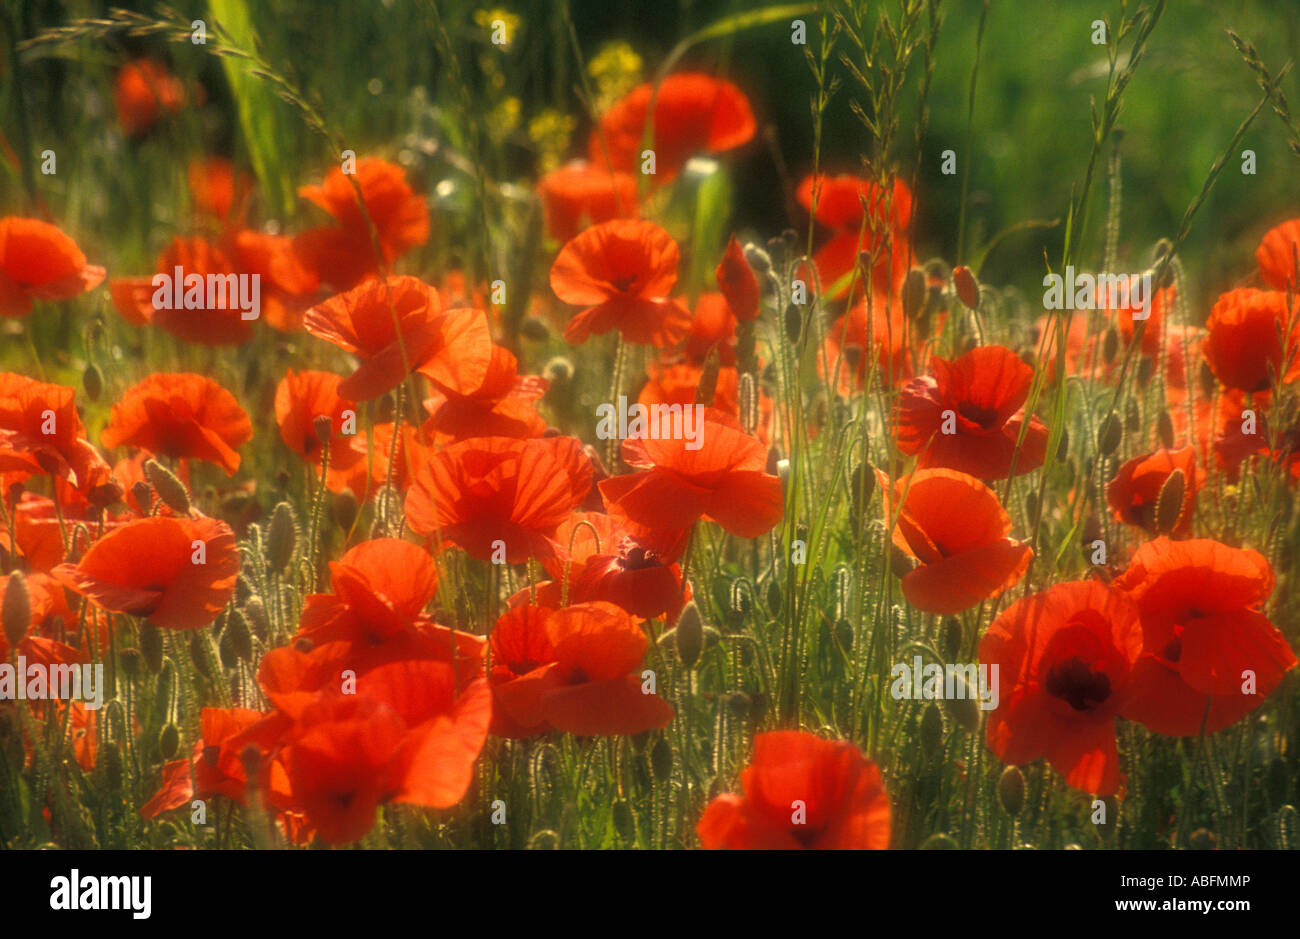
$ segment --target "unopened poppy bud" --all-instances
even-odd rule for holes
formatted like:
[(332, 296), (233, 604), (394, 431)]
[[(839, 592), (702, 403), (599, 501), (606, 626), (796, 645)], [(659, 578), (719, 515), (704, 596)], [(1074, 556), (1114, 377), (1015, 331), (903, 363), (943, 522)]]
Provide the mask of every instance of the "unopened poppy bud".
[(661, 736), (652, 749), (650, 759), (652, 772), (656, 780), (662, 783), (670, 778), (673, 765), (673, 757), (671, 749), (666, 738)]
[(1138, 363), (1136, 371), (1136, 380), (1140, 388), (1145, 388), (1149, 383), (1154, 374), (1155, 368), (1155, 361), (1147, 357), (1142, 357)]
[(925, 300), (926, 290), (926, 275), (920, 268), (913, 268), (907, 274), (902, 287), (902, 309), (904, 317), (908, 319), (914, 319), (920, 314)]
[(147, 622), (140, 625), (139, 643), (141, 654), (146, 666), (151, 673), (157, 674), (161, 671), (163, 663), (163, 641), (160, 628)]
[(772, 266), (771, 257), (763, 248), (751, 242), (744, 247), (744, 257), (757, 274), (765, 274), (771, 271)]
[(687, 669), (693, 668), (699, 660), (703, 645), (703, 623), (697, 604), (693, 601), (685, 606), (679, 618), (675, 631), (675, 642), (679, 658)]
[(125, 648), (119, 654), (119, 664), (123, 675), (129, 681), (134, 681), (140, 677), (145, 667), (142, 654), (137, 648)]
[(1174, 443), (1174, 429), (1171, 415), (1166, 411), (1160, 413), (1157, 424), (1158, 436), (1162, 447), (1169, 449), (1173, 447)]
[(851, 653), (853, 645), (854, 633), (852, 625), (847, 619), (841, 618), (836, 622), (834, 631), (835, 641), (846, 656)]
[(259, 640), (266, 641), (271, 631), (270, 619), (264, 603), (260, 596), (251, 596), (245, 603), (243, 608), (246, 619), (252, 632)]
[(543, 377), (552, 385), (561, 385), (567, 383), (574, 375), (574, 365), (567, 357), (557, 356), (549, 360), (543, 368)]
[(612, 816), (615, 828), (620, 837), (627, 841), (633, 841), (635, 837), (635, 821), (632, 809), (627, 799), (615, 799), (612, 808)]
[(701, 370), (701, 375), (694, 398), (694, 403), (708, 407), (712, 407), (714, 401), (720, 366), (720, 357), (715, 346), (708, 354)]
[(850, 482), (851, 488), (850, 494), (852, 505), (852, 512), (855, 519), (864, 511), (871, 501), (877, 481), (874, 468), (868, 464), (859, 464), (853, 471)]
[(158, 744), (160, 756), (165, 760), (170, 760), (174, 758), (179, 749), (179, 731), (175, 724), (169, 722), (160, 733)]
[(750, 703), (749, 696), (742, 692), (736, 692), (729, 695), (726, 700), (727, 705), (729, 710), (733, 716), (739, 719), (747, 719), (750, 709)]
[(143, 480), (139, 480), (132, 485), (130, 491), (132, 499), (138, 506), (141, 512), (146, 514), (150, 512), (153, 505), (153, 490), (149, 483)]
[(1216, 850), (1218, 843), (1217, 836), (1207, 828), (1202, 827), (1193, 831), (1189, 837), (1188, 846), (1194, 850)]
[(539, 317), (525, 317), (521, 324), (520, 332), (523, 338), (536, 342), (544, 342), (550, 338), (550, 330), (546, 323)]
[(31, 623), (32, 613), (29, 591), (24, 575), (18, 571), (9, 576), (5, 589), (2, 604), (3, 633), (11, 648), (24, 638)]
[(783, 322), (787, 339), (792, 343), (797, 343), (801, 336), (803, 322), (799, 307), (791, 303), (786, 309)]
[(1203, 394), (1206, 398), (1213, 398), (1217, 387), (1217, 380), (1212, 370), (1207, 363), (1203, 360), (1200, 365), (1198, 373), (1198, 378), (1201, 390)]
[(235, 655), (241, 660), (247, 662), (251, 661), (253, 657), (252, 636), (250, 626), (243, 612), (237, 609), (231, 613), (223, 636), (228, 636)]
[(765, 590), (765, 600), (768, 610), (774, 613), (782, 608), (782, 591), (779, 583), (775, 575), (768, 578)]
[(975, 693), (961, 675), (954, 675), (956, 682), (956, 696), (943, 699), (944, 707), (949, 717), (969, 732), (973, 732), (977, 730), (979, 723), (979, 716)]
[(123, 777), (123, 761), (120, 748), (116, 741), (107, 741), (99, 748), (96, 761), (96, 774), (105, 788), (113, 793), (120, 790)]
[(891, 543), (890, 548), (890, 565), (892, 573), (900, 579), (912, 571), (916, 566), (916, 561), (896, 545)]
[(920, 730), (920, 739), (923, 752), (927, 754), (937, 753), (943, 746), (943, 719), (939, 708), (932, 702), (926, 708), (922, 716)]
[(999, 778), (997, 786), (997, 791), (1000, 803), (1009, 816), (1016, 817), (1024, 806), (1026, 788), (1024, 776), (1018, 767), (1009, 764), (1004, 770)]
[(1136, 398), (1129, 398), (1126, 405), (1125, 426), (1126, 432), (1131, 433), (1137, 432), (1142, 425), (1139, 405)]
[(1115, 452), (1122, 440), (1123, 430), (1119, 416), (1112, 412), (1106, 416), (1099, 431), (1098, 438), (1098, 448), (1101, 456), (1108, 456)]
[(315, 434), (322, 445), (328, 443), (332, 436), (333, 424), (332, 418), (326, 415), (322, 415), (315, 418), (312, 423)]
[(1103, 338), (1102, 349), (1102, 357), (1104, 362), (1108, 365), (1112, 364), (1115, 360), (1117, 356), (1119, 347), (1119, 332), (1112, 326), (1107, 328)]
[(950, 616), (944, 618), (941, 624), (941, 634), (942, 650), (946, 659), (952, 661), (957, 659), (963, 637), (963, 629), (959, 620), (955, 617)]
[(144, 474), (162, 502), (179, 515), (188, 516), (191, 510), (190, 497), (185, 487), (178, 477), (156, 460), (150, 459), (144, 465)]
[(206, 677), (213, 678), (206, 645), (206, 638), (201, 631), (194, 631), (190, 637), (189, 650), (191, 661), (197, 671)]
[(969, 309), (978, 310), (980, 303), (980, 288), (977, 280), (973, 273), (968, 267), (961, 265), (953, 269), (953, 279), (959, 299)]
[(281, 502), (274, 509), (267, 542), (267, 560), (273, 573), (282, 573), (292, 561), (296, 549), (297, 535), (297, 523), (291, 506), (286, 502)]
[(331, 505), (331, 514), (337, 526), (345, 532), (350, 531), (355, 523), (358, 512), (357, 498), (350, 488), (346, 488), (334, 495)]
[(1038, 496), (1037, 492), (1033, 490), (1029, 490), (1025, 495), (1025, 509), (1026, 517), (1031, 518), (1036, 517), (1038, 506)]
[(83, 374), (83, 386), (90, 401), (96, 402), (101, 398), (103, 391), (103, 376), (97, 365), (89, 363)]
[(752, 373), (747, 372), (741, 375), (739, 386), (739, 404), (741, 425), (746, 434), (752, 435), (756, 433), (759, 415), (757, 387), (755, 378)]
[(1156, 534), (1161, 535), (1171, 534), (1177, 525), (1182, 509), (1183, 502), (1186, 492), (1186, 477), (1181, 469), (1175, 469), (1166, 479), (1160, 489), (1157, 501), (1155, 517)]
[(959, 849), (959, 845), (957, 841), (949, 835), (944, 833), (935, 833), (927, 838), (921, 845), (921, 850), (955, 850)]

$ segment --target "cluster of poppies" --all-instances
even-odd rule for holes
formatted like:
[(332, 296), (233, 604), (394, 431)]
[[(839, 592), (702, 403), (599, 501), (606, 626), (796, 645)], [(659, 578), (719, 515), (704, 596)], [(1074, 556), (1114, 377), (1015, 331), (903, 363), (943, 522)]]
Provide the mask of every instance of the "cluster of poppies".
[[(305, 596), (293, 635), (257, 634), (256, 681), (264, 707), (204, 708), (193, 746), (161, 767), (161, 784), (140, 813), (151, 819), (219, 794), (267, 817), (293, 844), (353, 842), (367, 834), (385, 803), (447, 809), (465, 800), (488, 737), (642, 735), (675, 719), (646, 662), (656, 622), (674, 623), (692, 598), (683, 560), (701, 523), (746, 540), (769, 534), (786, 516), (774, 410), (754, 335), (782, 286), (767, 253), (730, 238), (714, 269), (715, 287), (690, 303), (676, 292), (681, 251), (670, 232), (641, 215), (697, 153), (724, 154), (755, 137), (754, 111), (734, 84), (687, 72), (632, 90), (604, 113), (583, 159), (546, 174), (536, 186), (549, 234), (560, 244), (548, 278), (571, 345), (610, 333), (649, 352), (638, 400), (643, 406), (703, 406), (699, 438), (632, 436), (621, 443), (622, 474), (591, 445), (551, 427), (537, 406), (550, 387), (504, 346), (483, 287), (452, 271), (435, 285), (391, 268), (430, 235), (429, 211), (400, 166), (372, 156), (300, 190), (330, 221), (295, 234), (266, 234), (246, 224), (252, 182), (223, 159), (196, 160), (188, 173), (195, 234), (175, 237), (158, 260), (159, 273), (257, 274), (270, 327), (313, 337), (347, 372), (287, 369), (273, 393), (278, 438), (328, 491), (397, 516), (328, 564), (328, 589)], [(1107, 796), (1122, 789), (1115, 717), (1173, 736), (1220, 730), (1254, 711), (1297, 660), (1263, 610), (1275, 583), (1269, 563), (1256, 551), (1197, 537), (1196, 501), (1210, 464), (1234, 479), (1248, 462), (1273, 461), (1298, 476), (1293, 429), (1269, 430), (1271, 401), (1299, 373), (1293, 320), (1299, 219), (1269, 232), (1259, 250), (1261, 288), (1231, 290), (1215, 304), (1205, 331), (1172, 323), (1173, 287), (1160, 290), (1145, 321), (1128, 309), (1104, 311), (1116, 336), (1165, 377), (1171, 439), (1119, 466), (1105, 493), (1116, 520), (1147, 536), (1120, 570), (1025, 595), (997, 615), (978, 644), (980, 663), (999, 666), (999, 708), (987, 719), (987, 745), (1007, 764), (1047, 759), (1075, 789)], [(256, 428), (236, 396), (207, 375), (156, 372), (121, 393), (97, 443), (89, 440), (71, 388), (0, 374), (0, 532), (6, 617), (0, 659), (84, 663), (134, 628), (193, 632), (219, 625), (224, 640), (252, 647), (240, 586), (250, 555), (236, 526), (201, 513), (187, 493), (195, 460), (235, 475)], [(984, 608), (1023, 581), (1035, 558), (992, 485), (1042, 467), (1050, 429), (1028, 409), (1036, 370), (1007, 346), (978, 344), (949, 359), (930, 353), (951, 311), (979, 305), (972, 273), (914, 269), (910, 235), (914, 196), (905, 184), (818, 173), (796, 189), (820, 236), (814, 255), (791, 265), (796, 284), (840, 311), (814, 351), (823, 379), (846, 399), (883, 386), (897, 404), (883, 418), (901, 459), (873, 476), (905, 600), (918, 611), (944, 617)], [(757, 735), (737, 793), (717, 796), (696, 828), (706, 848), (888, 847), (891, 813), (881, 771), (851, 743), (787, 729)], [(0, 315), (17, 316), (97, 287), (106, 277), (59, 228), (36, 219), (0, 219)], [(205, 346), (243, 345), (255, 327), (235, 309), (157, 309), (148, 276), (110, 280), (112, 302), (126, 322)], [(438, 573), (453, 551), (484, 565), (528, 565), (529, 580), (482, 635), (454, 627)], [(1044, 320), (1042, 360), (1086, 381), (1113, 381), (1117, 364), (1085, 318)], [(141, 134), (188, 97), (156, 63), (133, 63), (120, 75), (116, 98), (123, 131)], [(95, 765), (94, 713), (54, 702), (71, 721), (79, 763)], [(917, 286), (963, 305), (920, 314)], [(646, 120), (654, 126), (655, 174), (642, 179)]]

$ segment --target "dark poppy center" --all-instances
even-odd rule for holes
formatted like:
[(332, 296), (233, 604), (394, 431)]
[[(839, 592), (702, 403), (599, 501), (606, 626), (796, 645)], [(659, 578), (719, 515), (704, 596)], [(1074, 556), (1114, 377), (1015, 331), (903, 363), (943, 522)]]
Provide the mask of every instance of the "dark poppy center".
[(571, 685), (583, 684), (591, 680), (583, 668), (577, 667), (572, 670), (569, 674), (567, 683)]
[(662, 565), (658, 555), (653, 551), (637, 545), (623, 547), (620, 552), (620, 566), (629, 571), (646, 569)]
[(1084, 711), (1094, 709), (1106, 700), (1111, 694), (1110, 678), (1103, 672), (1094, 670), (1090, 664), (1080, 657), (1074, 656), (1053, 666), (1047, 674), (1046, 687), (1048, 693), (1069, 703), (1075, 711)]
[(961, 402), (957, 408), (958, 413), (963, 417), (984, 429), (992, 428), (996, 424), (997, 412), (993, 409), (970, 402)]
[(631, 288), (637, 279), (635, 275), (626, 276), (612, 279), (610, 283), (614, 286), (616, 290), (622, 293), (626, 293), (630, 292)]
[(810, 850), (816, 842), (821, 832), (804, 825), (795, 825), (791, 833), (793, 838), (803, 847)]

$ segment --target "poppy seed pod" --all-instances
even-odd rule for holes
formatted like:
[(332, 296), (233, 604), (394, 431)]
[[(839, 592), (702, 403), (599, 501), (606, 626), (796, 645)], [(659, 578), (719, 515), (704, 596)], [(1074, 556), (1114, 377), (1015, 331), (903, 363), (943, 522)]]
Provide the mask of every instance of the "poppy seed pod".
[(2, 608), (2, 617), (4, 635), (10, 647), (15, 646), (26, 634), (31, 622), (32, 612), (29, 592), (25, 577), (20, 573), (16, 572), (8, 577), (4, 593)]
[(267, 541), (267, 562), (274, 573), (283, 573), (292, 560), (296, 549), (297, 535), (297, 523), (291, 506), (286, 502), (280, 502), (274, 510)]
[(134, 681), (141, 676), (144, 667), (143, 656), (137, 648), (125, 648), (119, 654), (119, 662), (122, 673), (128, 681)]
[(190, 515), (191, 504), (188, 492), (177, 476), (155, 460), (151, 459), (144, 464), (144, 474), (162, 502), (179, 515)]
[(1023, 774), (1017, 766), (1009, 765), (1004, 770), (999, 778), (997, 790), (1000, 803), (1009, 816), (1014, 817), (1019, 814), (1024, 805), (1026, 788)]

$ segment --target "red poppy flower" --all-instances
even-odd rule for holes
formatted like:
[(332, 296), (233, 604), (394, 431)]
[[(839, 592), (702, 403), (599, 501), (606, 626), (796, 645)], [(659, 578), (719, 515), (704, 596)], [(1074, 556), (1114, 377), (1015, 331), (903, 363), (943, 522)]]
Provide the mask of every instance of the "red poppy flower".
[(848, 741), (829, 741), (803, 731), (775, 731), (755, 735), (753, 761), (740, 773), (743, 795), (727, 794), (716, 797), (707, 807), (696, 828), (704, 849), (763, 850), (843, 850), (888, 849), (890, 841), (890, 806), (879, 768)]
[(617, 219), (593, 226), (568, 242), (561, 250), (550, 272), (550, 284), (557, 297), (566, 303), (586, 307), (570, 320), (565, 330), (565, 339), (576, 346), (591, 336), (618, 329), (627, 341), (664, 347), (675, 345), (688, 333), (690, 316), (678, 301), (667, 297), (675, 284), (680, 253), (677, 244), (665, 230), (647, 221)]
[(1205, 721), (1206, 732), (1222, 730), (1258, 707), (1280, 684), (1285, 673), (1298, 663), (1287, 641), (1260, 610), (1274, 588), (1274, 575), (1266, 559), (1253, 550), (1232, 548), (1206, 538), (1181, 541), (1159, 538), (1140, 547), (1124, 573), (1113, 583), (1133, 600), (1141, 616), (1144, 652), (1133, 677), (1133, 692), (1122, 708), (1123, 716), (1138, 721), (1156, 732), (1174, 735), (1195, 735)]
[[(240, 708), (203, 708), (201, 714), (201, 739), (195, 742), (192, 754), (186, 758), (169, 762), (163, 766), (160, 788), (140, 810), (140, 817), (150, 819), (179, 808), (188, 808), (194, 798), (207, 799), (219, 794), (244, 805), (246, 796), (247, 775), (242, 754), (230, 744), (239, 740), (245, 731), (261, 722), (267, 716), (255, 710)], [(191, 759), (195, 778), (191, 779)]]
[[(1174, 309), (1176, 290), (1173, 286), (1153, 291), (1141, 341), (1141, 355), (1154, 359), (1159, 357), (1162, 339), (1165, 332), (1164, 323), (1165, 316)], [(1108, 317), (1113, 319), (1125, 344), (1132, 342), (1139, 322), (1133, 315), (1141, 311), (1141, 306), (1133, 304), (1112, 310), (1105, 306), (1109, 299), (1108, 292), (1098, 287), (1098, 297)], [(1081, 316), (1077, 319), (1086, 321), (1086, 317)]]
[(34, 476), (48, 474), (76, 488), (89, 500), (102, 506), (114, 501), (116, 494), (111, 478), (111, 470), (98, 452), (85, 438), (85, 429), (76, 410), (74, 388), (38, 382), (13, 373), (0, 373), (0, 480), (5, 488)]
[[(1261, 391), (1269, 388), (1269, 370), (1281, 370), (1285, 356), (1280, 336), (1286, 333), (1289, 320), (1285, 292), (1240, 288), (1222, 294), (1213, 307), (1207, 324), (1208, 336), (1204, 344), (1205, 358), (1214, 374), (1224, 386), (1249, 392)], [(1296, 356), (1282, 380), (1291, 381), (1300, 375), (1300, 356)], [(1294, 351), (1299, 338), (1294, 329), (1284, 343), (1288, 352)]]
[[(688, 598), (688, 587), (683, 584), (680, 567), (671, 556), (660, 553), (659, 546), (639, 539), (613, 516), (593, 512), (582, 512), (569, 517), (558, 529), (555, 538), (558, 549), (555, 555), (545, 560), (545, 567), (552, 580), (537, 585), (539, 604), (558, 607), (563, 583), (568, 575), (568, 603), (603, 601), (615, 604), (639, 619), (675, 618)], [(526, 588), (519, 596), (527, 598), (530, 592)]]
[(469, 390), (481, 387), (489, 372), (492, 345), (486, 315), (480, 311), (463, 309), (441, 312), (437, 291), (415, 278), (402, 276), (383, 281), (369, 280), (308, 310), (303, 320), (306, 331), (362, 359), (361, 366), (339, 385), (338, 394), (358, 402), (373, 399), (397, 387), (411, 372), (418, 371), (447, 388)]
[(516, 356), (503, 347), (493, 345), (486, 378), (480, 387), (469, 389), (446, 388), (436, 383), (434, 393), (423, 404), (431, 416), (421, 429), (435, 443), (447, 443), (472, 437), (501, 436), (525, 438), (542, 436), (548, 426), (537, 412), (534, 402), (548, 390), (549, 382), (537, 376), (518, 376)]
[(301, 812), (321, 843), (340, 844), (357, 840), (372, 827), (378, 805), (389, 802), (450, 809), (463, 798), (473, 778), (474, 763), (486, 739), (491, 713), (492, 696), (483, 678), (458, 693), (452, 666), (439, 661), (396, 661), (373, 670), (357, 683), (356, 694), (342, 694), (337, 688), (326, 689), (297, 717), (285, 735), (283, 757), (290, 790), (289, 804), (276, 807)]
[(758, 281), (745, 256), (742, 248), (733, 233), (729, 239), (723, 258), (715, 270), (715, 276), (719, 289), (725, 297), (732, 313), (739, 321), (750, 321), (756, 318), (759, 312), (760, 292)]
[(348, 550), (339, 561), (329, 563), (334, 594), (320, 594), (307, 597), (298, 634), (316, 644), (342, 640), (375, 645), (404, 631), (414, 628), (437, 591), (437, 568), (434, 559), (420, 546), (396, 538), (381, 538), (362, 543)]
[(171, 629), (195, 629), (210, 625), (232, 597), (239, 569), (239, 553), (233, 531), (222, 521), (203, 517), (181, 518), (159, 516), (131, 521), (97, 539), (78, 564), (63, 564), (52, 572), (56, 579), (106, 612), (124, 613), (147, 619), (159, 627)]
[(1036, 416), (1032, 418), (1017, 456), (1016, 445), (1025, 416), (1023, 410), (1033, 378), (1033, 369), (1003, 346), (980, 346), (952, 361), (933, 356), (930, 363), (931, 374), (908, 381), (902, 388), (897, 432), (898, 446), (903, 453), (920, 456), (920, 468), (948, 467), (982, 479), (1004, 479), (1010, 474), (1014, 456), (1017, 476), (1042, 466), (1049, 430)]
[(557, 730), (585, 736), (639, 733), (664, 726), (675, 716), (672, 707), (656, 694), (644, 692), (640, 669), (650, 641), (625, 611), (609, 603), (591, 602), (551, 612), (545, 618), (546, 637), (555, 659), (525, 674), (495, 686), (496, 700), (506, 715), (520, 727), (531, 728), (545, 724)]
[(276, 388), (275, 411), (281, 438), (287, 446), (313, 466), (320, 466), (324, 448), (315, 428), (315, 421), (322, 417), (330, 419), (329, 470), (326, 475), (327, 486), (332, 492), (356, 486), (360, 480), (360, 490), (353, 489), (358, 494), (364, 491), (366, 452), (364, 437), (357, 431), (358, 409), (356, 403), (337, 395), (342, 378), (334, 374), (310, 370), (296, 373), (291, 368)]
[(498, 619), (489, 638), (492, 666), (489, 676), (494, 698), (493, 716), (490, 732), (497, 737), (520, 739), (543, 733), (550, 729), (544, 720), (533, 726), (523, 726), (516, 721), (497, 699), (497, 687), (557, 660), (547, 635), (546, 623), (554, 608), (541, 605), (521, 604), (510, 609)]
[[(183, 283), (196, 274), (206, 284), (209, 276), (225, 277), (240, 274), (225, 248), (204, 238), (177, 238), (171, 242), (159, 259), (157, 275), (150, 277), (112, 279), (109, 289), (115, 306), (127, 321), (138, 326), (154, 324), (183, 341), (212, 346), (245, 344), (251, 339), (253, 321), (245, 318), (236, 297), (226, 296), (225, 301), (213, 307), (206, 306), (209, 293), (205, 285), (201, 294), (203, 306), (195, 308), (175, 304), (171, 292), (176, 289), (172, 282), (177, 266), (182, 270)], [(157, 294), (167, 291), (168, 306), (155, 302)], [(159, 275), (167, 275), (167, 284), (154, 285)]]
[[(369, 227), (362, 213), (352, 181), (340, 168), (333, 168), (321, 186), (303, 186), (298, 195), (317, 205), (333, 217), (338, 225), (312, 229), (299, 235), (298, 249), (322, 280), (342, 290), (348, 289), (379, 270)], [(389, 264), (410, 249), (427, 241), (430, 233), (429, 213), (424, 199), (412, 190), (402, 167), (378, 158), (369, 157), (357, 160), (354, 179), (357, 183), (385, 263)]]
[(0, 218), (0, 317), (22, 317), (31, 312), (34, 300), (62, 300), (71, 298), (96, 287), (104, 280), (105, 268), (88, 264), (85, 256), (72, 239), (55, 226), (36, 219), (16, 217)]
[(783, 496), (779, 479), (765, 472), (768, 452), (758, 439), (744, 433), (735, 419), (714, 408), (706, 409), (702, 426), (697, 428), (697, 450), (685, 439), (626, 439), (623, 444), (624, 460), (643, 471), (602, 480), (598, 485), (611, 513), (640, 529), (663, 531), (688, 529), (700, 518), (715, 521), (727, 531), (745, 538), (755, 538), (773, 528), (783, 517)]
[(649, 83), (637, 86), (609, 108), (601, 118), (599, 130), (593, 131), (588, 148), (591, 162), (605, 166), (605, 153), (613, 170), (636, 174), (641, 168), (641, 157), (652, 96), (654, 109), (651, 146), (656, 155), (656, 177), (664, 183), (674, 178), (690, 157), (700, 153), (720, 153), (742, 146), (755, 136), (757, 125), (750, 103), (743, 93), (732, 83), (699, 73), (679, 73), (666, 77), (656, 89)]
[(1135, 607), (1126, 595), (1097, 581), (1063, 583), (1014, 603), (993, 622), (979, 645), (980, 664), (996, 669), (999, 707), (989, 712), (986, 742), (1002, 761), (1019, 766), (1044, 757), (1077, 790), (1105, 796), (1120, 790), (1120, 775), (1114, 723), (1132, 684), (1132, 672), (1142, 650), (1142, 630)]
[(1269, 230), (1263, 237), (1256, 253), (1261, 277), (1267, 285), (1279, 291), (1285, 291), (1289, 286), (1294, 289), (1296, 282), (1295, 256), (1300, 244), (1300, 219), (1291, 219)]
[(865, 297), (831, 325), (818, 362), (819, 371), (825, 376), (833, 379), (838, 392), (846, 397), (864, 388), (869, 368), (874, 370), (883, 386), (894, 387), (913, 376), (911, 356), (908, 350), (907, 337), (911, 327), (903, 315), (901, 305), (897, 300), (887, 305), (884, 295), (876, 293), (869, 309)]
[(187, 170), (187, 181), (194, 207), (197, 212), (223, 224), (230, 222), (243, 214), (244, 205), (252, 189), (252, 180), (249, 175), (237, 170), (233, 162), (227, 158), (214, 156), (190, 161)]
[(227, 233), (224, 243), (238, 272), (258, 276), (261, 284), (261, 317), (272, 327), (283, 332), (294, 332), (301, 328), (304, 312), (319, 288), (319, 278), (301, 255), (294, 239), (289, 236), (271, 235), (248, 229), (240, 229)]
[[(913, 261), (906, 236), (913, 209), (912, 193), (901, 179), (896, 179), (888, 199), (882, 188), (874, 182), (846, 174), (835, 176), (823, 174), (805, 176), (795, 195), (803, 207), (814, 214), (817, 221), (832, 231), (832, 236), (816, 253), (814, 258), (823, 290), (836, 299), (847, 296), (848, 286), (832, 292), (832, 286), (854, 270), (862, 252), (880, 251), (873, 273), (872, 291), (892, 293), (901, 283)], [(884, 242), (887, 231), (892, 242)]]
[(1024, 575), (1034, 554), (1028, 545), (1007, 536), (1013, 524), (992, 490), (974, 477), (947, 469), (920, 470), (894, 484), (891, 496), (888, 477), (878, 472), (885, 503), (887, 523), (898, 512), (897, 524), (891, 536), (895, 545), (920, 563), (903, 577), (901, 583), (905, 598), (917, 609), (946, 616), (959, 613), (1014, 586)]
[(721, 364), (725, 366), (735, 366), (737, 360), (736, 347), (736, 333), (738, 322), (725, 296), (718, 292), (702, 292), (697, 299), (683, 351), (691, 361), (702, 365), (713, 350), (717, 350)]
[(232, 476), (242, 461), (236, 449), (252, 438), (251, 423), (247, 414), (229, 391), (205, 376), (186, 373), (171, 374), (161, 373), (152, 375), (126, 391), (119, 403), (113, 405), (111, 419), (101, 436), (103, 446), (111, 448), (127, 445), (175, 459), (202, 459), (216, 464)]
[(145, 133), (165, 114), (178, 112), (185, 102), (185, 92), (182, 84), (163, 64), (147, 59), (139, 59), (122, 66), (116, 77), (114, 87), (114, 102), (120, 126), (124, 134), (137, 135)]
[(582, 504), (592, 485), (593, 469), (575, 438), (557, 437), (523, 440), (490, 436), (461, 441), (433, 454), (418, 471), (405, 501), (406, 518), (414, 531), (432, 538), (439, 531), (443, 545), (457, 545), (479, 560), (492, 560), (498, 541), (503, 542), (505, 562), (513, 564), (552, 554), (555, 530), (575, 508)]
[[(74, 621), (62, 585), (45, 573), (29, 573), (24, 577), (30, 606), (30, 619), (26, 630), (12, 649), (7, 637), (0, 631), (0, 662), (9, 663), (11, 652), (24, 657), (30, 662), (44, 665), (81, 663), (87, 660), (86, 652), (42, 635), (43, 628), (55, 618), (63, 618), (65, 625)], [(5, 596), (11, 577), (20, 575), (0, 575), (0, 600)]]
[(571, 163), (547, 174), (538, 182), (537, 190), (542, 203), (548, 233), (557, 240), (568, 241), (589, 225), (614, 219), (636, 217), (638, 207), (636, 178), (627, 173), (606, 171), (586, 163)]
[(1184, 478), (1184, 493), (1175, 523), (1169, 534), (1180, 536), (1189, 533), (1196, 504), (1196, 495), (1204, 481), (1205, 472), (1197, 467), (1194, 447), (1189, 446), (1176, 450), (1160, 449), (1148, 454), (1131, 459), (1122, 465), (1107, 487), (1107, 498), (1113, 513), (1117, 520), (1156, 532), (1156, 510), (1161, 489), (1175, 470), (1181, 470)]

